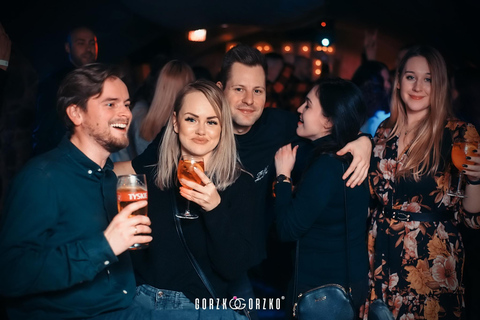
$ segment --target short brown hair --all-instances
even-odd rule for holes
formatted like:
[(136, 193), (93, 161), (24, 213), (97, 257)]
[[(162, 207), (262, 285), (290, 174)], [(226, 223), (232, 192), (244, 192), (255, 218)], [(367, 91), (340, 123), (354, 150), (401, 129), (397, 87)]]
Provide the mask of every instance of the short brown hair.
[(73, 105), (79, 106), (82, 110), (86, 111), (87, 102), (91, 97), (98, 96), (102, 93), (105, 81), (110, 78), (122, 78), (122, 74), (118, 68), (98, 63), (91, 63), (78, 68), (68, 74), (62, 82), (57, 93), (57, 111), (61, 120), (62, 118), (68, 131), (73, 132), (74, 125), (68, 116), (66, 112), (68, 106)]
[(249, 46), (243, 44), (239, 44), (227, 52), (224, 57), (219, 75), (219, 80), (222, 84), (224, 89), (226, 87), (226, 83), (230, 76), (231, 71), (232, 67), (235, 62), (251, 67), (257, 66), (261, 66), (265, 73), (265, 77), (267, 74), (267, 64), (265, 56), (258, 50)]

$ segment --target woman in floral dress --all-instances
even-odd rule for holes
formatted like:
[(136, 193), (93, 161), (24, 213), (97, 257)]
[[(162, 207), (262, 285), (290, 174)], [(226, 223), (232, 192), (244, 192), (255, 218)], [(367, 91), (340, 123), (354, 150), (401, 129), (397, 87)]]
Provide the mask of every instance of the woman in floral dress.
[(370, 301), (380, 298), (386, 303), (396, 319), (406, 320), (415, 319), (460, 319), (464, 308), (462, 278), (464, 255), (462, 240), (457, 228), (457, 223), (463, 223), (472, 228), (480, 228), (480, 157), (470, 157), (474, 164), (464, 168), (467, 179), (465, 190), (467, 197), (463, 199), (448, 196), (447, 192), (457, 183), (450, 184), (451, 172), (457, 177), (459, 172), (451, 163), (451, 141), (459, 136), (478, 141), (479, 137), (475, 128), (467, 123), (449, 119), (450, 114), (447, 75), (445, 63), (438, 51), (430, 47), (419, 46), (411, 48), (401, 62), (396, 75), (392, 100), (392, 116), (378, 127), (375, 137), (375, 145), (369, 177), (372, 199), (371, 214), (372, 220), (369, 231), (368, 247), (370, 266), (371, 294)]

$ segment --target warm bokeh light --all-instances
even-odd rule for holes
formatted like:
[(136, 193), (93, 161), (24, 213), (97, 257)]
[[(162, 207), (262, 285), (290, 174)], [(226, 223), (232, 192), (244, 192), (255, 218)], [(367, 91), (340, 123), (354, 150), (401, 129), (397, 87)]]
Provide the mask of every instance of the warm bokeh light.
[(322, 51), (322, 46), (318, 45), (315, 47), (316, 52), (317, 51)]
[(238, 44), (239, 43), (233, 42), (229, 42), (231, 43), (227, 43), (226, 48), (226, 52), (227, 52)]
[(305, 45), (303, 47), (302, 45), (302, 49), (304, 52), (308, 52), (309, 51), (309, 47)]
[(322, 21), (324, 22), (321, 22), (321, 26), (324, 27), (326, 27), (327, 23), (326, 25), (326, 22)]
[(272, 46), (268, 43), (264, 41), (261, 41), (254, 44), (254, 47), (258, 50), (263, 53), (268, 53), (268, 52), (272, 51)]
[(322, 63), (321, 60), (315, 60), (315, 65), (317, 66), (321, 66)]
[(321, 73), (321, 69), (315, 69), (315, 73), (316, 75), (320, 75)]
[(284, 47), (284, 51), (286, 52), (290, 52), (291, 51), (291, 47), (287, 45), (285, 46)]
[(329, 53), (333, 53), (333, 47), (328, 47), (327, 50)]
[(206, 29), (199, 29), (197, 30), (189, 31), (188, 34), (188, 40), (194, 42), (204, 42), (206, 39), (207, 32)]

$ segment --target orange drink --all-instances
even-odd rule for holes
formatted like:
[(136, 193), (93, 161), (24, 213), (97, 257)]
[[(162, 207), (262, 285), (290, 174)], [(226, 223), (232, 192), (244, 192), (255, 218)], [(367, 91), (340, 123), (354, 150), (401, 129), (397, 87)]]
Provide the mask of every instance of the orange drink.
[[(197, 183), (203, 185), (203, 183), (198, 175), (195, 173), (194, 168), (195, 167), (203, 172), (204, 170), (204, 164), (203, 160), (185, 159), (180, 159), (178, 166), (178, 168), (177, 175), (179, 180), (183, 179)], [(184, 185), (184, 187), (188, 188), (188, 187)]]
[(465, 164), (469, 164), (473, 165), (475, 163), (466, 159), (467, 156), (476, 156), (474, 155), (473, 150), (477, 149), (478, 145), (478, 144), (474, 143), (462, 142), (455, 142), (452, 147), (452, 154), (451, 152), (452, 161), (456, 168), (461, 171), (463, 170), (463, 165)]
[[(181, 184), (180, 179), (184, 179), (188, 181), (194, 182), (203, 186), (204, 184), (201, 179), (197, 174), (194, 169), (195, 168), (204, 172), (204, 163), (203, 158), (192, 156), (182, 155), (179, 161), (177, 171), (177, 176)], [(198, 218), (198, 215), (190, 211), (190, 202), (191, 201), (187, 200), (187, 205), (186, 209), (184, 213), (177, 213), (176, 216), (183, 219), (194, 219)], [(182, 186), (188, 189), (192, 189), (187, 186), (182, 184)]]

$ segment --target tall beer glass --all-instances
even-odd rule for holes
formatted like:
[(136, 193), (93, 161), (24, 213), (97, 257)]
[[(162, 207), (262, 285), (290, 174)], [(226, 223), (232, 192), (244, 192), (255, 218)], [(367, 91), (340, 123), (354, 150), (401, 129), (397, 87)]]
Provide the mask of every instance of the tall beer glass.
[[(118, 177), (117, 186), (117, 198), (118, 210), (119, 212), (125, 208), (130, 203), (142, 200), (148, 200), (148, 194), (146, 180), (146, 176), (143, 174), (131, 174), (129, 175), (123, 175)], [(136, 250), (146, 248), (149, 243), (139, 244), (136, 243), (130, 247), (130, 250)], [(132, 215), (147, 215), (148, 211), (147, 206), (133, 212)]]

